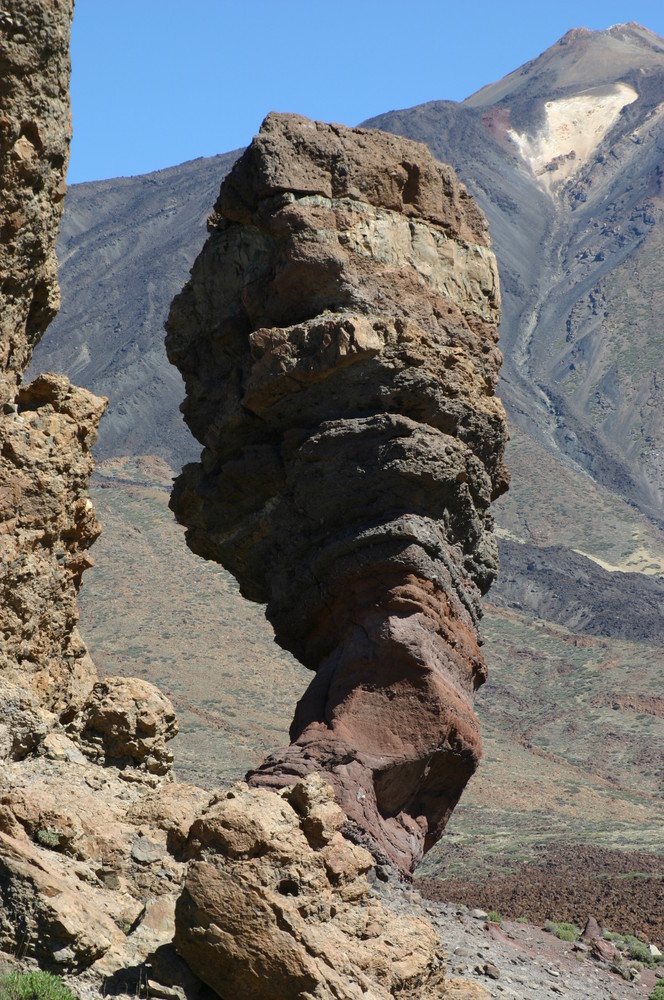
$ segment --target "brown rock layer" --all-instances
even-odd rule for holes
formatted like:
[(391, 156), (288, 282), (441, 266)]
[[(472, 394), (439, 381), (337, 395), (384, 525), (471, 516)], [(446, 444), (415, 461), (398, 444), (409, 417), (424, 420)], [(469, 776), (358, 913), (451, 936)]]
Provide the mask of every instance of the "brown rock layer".
[(71, 131), (68, 87), (70, 68), (68, 42), (74, 0), (5, 0), (0, 11), (0, 406), (13, 398), (14, 390), (29, 363), (35, 345), (59, 307), (55, 243), (66, 190), (65, 180)]
[(370, 894), (365, 874), (374, 864), (367, 850), (351, 843), (339, 832), (345, 816), (334, 801), (332, 789), (316, 774), (278, 795), (238, 785), (212, 804), (192, 826), (187, 847), (194, 856), (176, 912), (176, 946), (186, 960), (221, 997), (260, 1000), (295, 998), (386, 1000), (390, 997), (420, 998), (446, 995), (444, 962), (440, 943), (430, 924), (415, 916), (395, 916)]
[(93, 464), (91, 450), (106, 401), (71, 385), (64, 376), (44, 374), (27, 387), (18, 386), (34, 346), (59, 305), (54, 248), (62, 204), (70, 133), (68, 41), (73, 0), (4, 0), (0, 14), (0, 607), (0, 951), (37, 957), (44, 964), (66, 969), (102, 962), (104, 974), (144, 963), (150, 954), (171, 944), (176, 898), (185, 866), (173, 856), (183, 845), (189, 824), (208, 798), (201, 790), (165, 784), (173, 759), (166, 745), (178, 729), (169, 700), (145, 681), (111, 678), (101, 682), (77, 630), (77, 594), (84, 570), (91, 564), (88, 549), (101, 530), (86, 491)]
[(200, 464), (186, 466), (176, 484), (171, 503), (193, 550), (228, 567), (247, 598), (265, 602), (278, 641), (317, 674), (294, 715), (291, 746), (275, 753), (250, 778), (251, 785), (281, 788), (312, 771), (324, 771), (349, 819), (346, 831), (408, 870), (438, 838), (480, 756), (480, 737), (471, 697), (487, 673), (478, 645), (479, 597), (495, 576), (497, 561), (489, 504), (506, 488), (504, 410), (494, 394), (501, 357), (496, 345), (499, 310), (498, 278), (484, 218), (450, 168), (433, 160), (424, 146), (382, 133), (314, 123), (299, 117), (272, 114), (221, 188), (208, 240), (167, 322), (167, 350), (186, 380), (185, 419), (204, 447)]

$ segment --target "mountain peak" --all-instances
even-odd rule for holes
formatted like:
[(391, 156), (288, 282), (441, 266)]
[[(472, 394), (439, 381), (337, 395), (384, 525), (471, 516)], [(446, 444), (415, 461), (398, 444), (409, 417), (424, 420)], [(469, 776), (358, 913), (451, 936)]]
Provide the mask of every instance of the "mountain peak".
[(649, 48), (664, 54), (664, 39), (646, 27), (635, 21), (630, 22), (614, 24), (603, 30), (593, 30), (582, 26), (573, 28), (560, 38), (547, 52), (562, 46), (587, 43), (602, 45), (613, 40), (629, 45)]
[(481, 89), (462, 102), (469, 107), (484, 108), (499, 103), (511, 103), (527, 94), (529, 104), (555, 95), (579, 93), (589, 88), (615, 84), (621, 81), (629, 83), (640, 92), (634, 81), (638, 77), (653, 71), (664, 73), (664, 39), (636, 22), (629, 22), (598, 31), (582, 27), (573, 28), (537, 57), (523, 65), (502, 79)]
[(652, 48), (661, 53), (664, 52), (664, 38), (634, 20), (626, 23), (616, 24), (611, 26), (603, 32), (597, 32), (597, 34), (605, 34), (622, 41), (636, 41), (644, 45)]

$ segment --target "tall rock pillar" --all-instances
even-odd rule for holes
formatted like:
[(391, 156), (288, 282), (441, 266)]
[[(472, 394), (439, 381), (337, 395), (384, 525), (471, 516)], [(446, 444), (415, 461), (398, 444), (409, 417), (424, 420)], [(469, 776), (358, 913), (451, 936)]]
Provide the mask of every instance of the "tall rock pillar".
[(503, 454), (507, 435), (503, 408), (495, 393), (501, 357), (497, 347), (500, 300), (497, 271), (485, 219), (450, 168), (434, 160), (425, 146), (383, 133), (315, 123), (293, 115), (271, 115), (222, 186), (205, 246), (167, 322), (167, 350), (186, 380), (185, 419), (204, 447), (200, 463), (186, 466), (173, 489), (172, 506), (194, 551), (221, 563), (236, 576), (245, 597), (265, 603), (277, 640), (316, 674), (296, 710), (289, 747), (276, 751), (250, 777), (250, 785), (279, 789), (314, 771), (323, 772), (348, 818), (344, 832), (408, 871), (437, 840), (480, 756), (479, 726), (472, 705), (474, 692), (487, 676), (478, 638), (481, 598), (498, 567), (489, 503), (508, 486)]

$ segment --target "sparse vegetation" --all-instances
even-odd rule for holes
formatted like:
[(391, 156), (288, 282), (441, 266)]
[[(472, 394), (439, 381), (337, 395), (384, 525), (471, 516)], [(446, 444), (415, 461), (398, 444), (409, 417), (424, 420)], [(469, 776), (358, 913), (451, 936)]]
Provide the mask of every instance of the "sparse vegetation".
[(664, 979), (660, 979), (656, 984), (653, 990), (650, 995), (649, 1000), (664, 1000)]
[[(621, 952), (623, 956), (647, 967), (653, 968), (660, 964), (664, 963), (664, 956), (653, 956), (648, 945), (637, 937), (629, 934), (624, 935), (614, 932), (605, 931), (602, 936), (607, 940), (611, 941), (617, 949)], [(664, 993), (661, 998), (664, 1000)]]
[(561, 940), (569, 942), (580, 940), (581, 935), (581, 930), (573, 924), (566, 922), (559, 922), (549, 920), (545, 921), (543, 929), (548, 932), (553, 934)]
[(39, 970), (22, 973), (17, 971), (0, 976), (0, 1000), (76, 1000), (75, 994), (66, 986), (58, 976)]
[(54, 849), (57, 849), (60, 845), (60, 836), (55, 828), (41, 828), (37, 830), (35, 838), (38, 843), (42, 846)]
[(502, 922), (502, 917), (500, 913), (492, 909), (487, 915), (487, 919), (489, 922), (501, 924)]
[(635, 937), (628, 935), (625, 940), (627, 946), (626, 950), (629, 957), (647, 965), (654, 964), (650, 951), (647, 945)]

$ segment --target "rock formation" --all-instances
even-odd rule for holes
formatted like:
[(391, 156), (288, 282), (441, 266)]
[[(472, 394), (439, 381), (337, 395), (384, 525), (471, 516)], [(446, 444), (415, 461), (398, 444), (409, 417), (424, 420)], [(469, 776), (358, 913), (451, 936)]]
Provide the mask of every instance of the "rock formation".
[(68, 88), (70, 68), (68, 40), (74, 0), (7, 0), (0, 11), (0, 194), (2, 209), (0, 225), (0, 406), (13, 399), (14, 391), (28, 365), (35, 345), (59, 307), (55, 242), (66, 190), (65, 179), (71, 131)]
[[(348, 792), (354, 777), (330, 787), (318, 773), (293, 781), (286, 767), (267, 769), (267, 783), (289, 786), (276, 792), (244, 785), (218, 796), (171, 782), (169, 741), (178, 729), (172, 705), (155, 687), (139, 679), (99, 678), (77, 630), (76, 595), (99, 527), (85, 489), (93, 465), (90, 450), (106, 402), (50, 373), (21, 388), (21, 373), (58, 300), (53, 247), (63, 185), (69, 121), (66, 87), (70, 0), (10, 0), (0, 13), (2, 172), (0, 432), (0, 950), (69, 972), (90, 968), (117, 990), (141, 991), (130, 975), (149, 970), (148, 993), (165, 998), (196, 997), (201, 984), (172, 949), (177, 898), (178, 950), (220, 995), (385, 999), (389, 996), (479, 996), (484, 991), (446, 983), (440, 939), (424, 918), (397, 916), (373, 897), (366, 876), (374, 861), (366, 849), (343, 835), (349, 820), (333, 798)], [(385, 690), (403, 701), (431, 690), (441, 707), (444, 687), (458, 688), (449, 718), (464, 734), (446, 737), (468, 757), (476, 749), (468, 694), (483, 665), (449, 656), (448, 680), (430, 682), (440, 660), (423, 661), (413, 637), (429, 646), (443, 628), (461, 650), (475, 649), (476, 596), (468, 574), (489, 579), (493, 556), (483, 539), (490, 493), (500, 482), (499, 462), (493, 466), (494, 484), (473, 451), (484, 447), (481, 412), (502, 429), (500, 408), (490, 403), (472, 419), (455, 403), (445, 420), (465, 422), (459, 443), (443, 429), (435, 378), (420, 395), (432, 425), (413, 419), (413, 403), (378, 407), (380, 394), (415, 400), (420, 378), (400, 380), (405, 357), (434, 363), (434, 319), (379, 315), (359, 307), (293, 328), (294, 354), (286, 329), (264, 330), (265, 375), (257, 375), (255, 411), (235, 428), (249, 455), (264, 455), (277, 519), (265, 529), (294, 531), (292, 554), (282, 567), (304, 615), (300, 626), (286, 613), (284, 588), (271, 590), (274, 621), (283, 621), (283, 637), (313, 665), (333, 652), (332, 628), (348, 626), (341, 587), (356, 588), (359, 626), (399, 650), (399, 619), (417, 602), (417, 626), (401, 638), (417, 652), (395, 662)], [(329, 462), (330, 472), (349, 458), (348, 440), (357, 453), (357, 468), (375, 476), (374, 491), (394, 486), (389, 520), (378, 493), (367, 516), (341, 531), (343, 491), (330, 491), (329, 514), (319, 489), (317, 523), (329, 517), (330, 538), (314, 526), (296, 528), (303, 511), (289, 511), (284, 489), (295, 489), (305, 462)], [(290, 402), (272, 383), (290, 357), (306, 388), (319, 380), (326, 389), (318, 403), (314, 392), (305, 408), (328, 407), (342, 355), (367, 390), (363, 412), (354, 413), (351, 379), (341, 383), (338, 419), (307, 419), (308, 432), (286, 415), (283, 470), (279, 471), (280, 421), (258, 415), (263, 406), (289, 414)], [(454, 552), (443, 549), (444, 536), (467, 539), (462, 517), (427, 500), (434, 483), (471, 499), (466, 515), (478, 536)], [(465, 393), (464, 370), (473, 386), (491, 382), (493, 339), (481, 377), (456, 344), (449, 343), (446, 383)], [(265, 575), (256, 574), (260, 529), (245, 545), (252, 597), (267, 590), (277, 569), (277, 538), (267, 539)], [(481, 221), (449, 179), (457, 205), (431, 202), (442, 235), (456, 212), (455, 232), (481, 231)], [(469, 258), (453, 280), (460, 289), (494, 275), (487, 250), (458, 241), (458, 253)], [(318, 540), (327, 575), (322, 593), (330, 605), (330, 624), (307, 593), (305, 576)], [(403, 473), (432, 433), (436, 458), (422, 474), (409, 472), (416, 509), (404, 510)], [(404, 763), (402, 708), (385, 717), (393, 732), (386, 763), (397, 740)], [(468, 343), (483, 343), (485, 319), (457, 323)], [(358, 743), (362, 780), (379, 773), (372, 755)], [(356, 683), (347, 654), (334, 682)], [(364, 671), (356, 688), (361, 698), (379, 690)], [(330, 744), (353, 738), (352, 713), (347, 713), (348, 735), (331, 731)], [(383, 625), (373, 622), (364, 595), (376, 603)], [(379, 231), (394, 222), (392, 208), (381, 215)], [(323, 366), (310, 352), (324, 338)], [(422, 266), (431, 254), (427, 247), (412, 252)], [(449, 628), (440, 621), (441, 606), (452, 609)], [(304, 703), (302, 730), (311, 726), (311, 709)], [(239, 240), (240, 258), (255, 249)], [(412, 681), (412, 661), (417, 661), (419, 688)], [(374, 372), (394, 372), (379, 385)], [(343, 444), (341, 459), (334, 449), (335, 435)], [(407, 750), (417, 765), (420, 745)], [(369, 180), (360, 162), (359, 187)], [(363, 293), (372, 291), (369, 265)], [(267, 439), (251, 429), (266, 424)], [(375, 239), (370, 215), (366, 239)], [(370, 830), (381, 844), (380, 825)]]
[(19, 385), (33, 349), (59, 304), (54, 246), (64, 195), (70, 131), (68, 39), (74, 0), (5, 0), (0, 11), (0, 618), (0, 950), (64, 969), (99, 963), (106, 974), (145, 961), (151, 953), (172, 941), (174, 905), (184, 867), (173, 855), (183, 846), (190, 823), (209, 797), (203, 791), (167, 783), (173, 757), (166, 745), (178, 730), (171, 702), (151, 685), (137, 679), (109, 678), (101, 681), (77, 629), (77, 595), (83, 572), (91, 563), (87, 550), (101, 531), (86, 491), (93, 464), (91, 450), (106, 401), (70, 384), (64, 376), (44, 374), (27, 387)]
[(241, 997), (251, 1000), (281, 1000), (286, 997), (367, 997), (384, 1000), (396, 995), (404, 998), (443, 995), (445, 970), (441, 946), (430, 924), (420, 917), (392, 915), (369, 891), (366, 876), (374, 861), (367, 850), (348, 841), (340, 831), (346, 817), (333, 798), (333, 790), (319, 775), (313, 774), (278, 795), (240, 785), (226, 792), (195, 821), (189, 834), (188, 852), (193, 858), (182, 895), (177, 904), (177, 947), (193, 969), (202, 970), (205, 981), (223, 997)]
[(222, 186), (206, 244), (167, 322), (167, 351), (186, 381), (185, 419), (204, 447), (200, 463), (184, 467), (171, 501), (193, 551), (222, 563), (237, 577), (244, 596), (265, 603), (277, 640), (317, 674), (295, 711), (290, 746), (273, 754), (248, 778), (251, 786), (282, 789), (315, 770), (324, 773), (346, 815), (345, 833), (407, 871), (437, 839), (480, 757), (480, 735), (471, 699), (486, 675), (478, 638), (479, 598), (493, 580), (497, 564), (489, 502), (506, 489), (504, 411), (495, 393), (501, 356), (496, 345), (500, 306), (497, 272), (483, 216), (449, 167), (434, 161), (425, 146), (382, 133), (311, 122), (297, 116), (272, 114)]
[(68, 86), (70, 68), (68, 42), (74, 0), (41, 0), (36, 4), (23, 0), (13, 0), (0, 11), (0, 186), (0, 404), (2, 411), (0, 466), (0, 595), (0, 660), (2, 684), (19, 681), (33, 689), (44, 709), (57, 711), (88, 696), (95, 674), (77, 630), (76, 592), (88, 561), (86, 550), (100, 532), (85, 490), (92, 466), (90, 450), (106, 402), (70, 385), (65, 377), (45, 376), (27, 388), (17, 388), (34, 348), (59, 306), (55, 244), (66, 188), (65, 180), (71, 130)]

